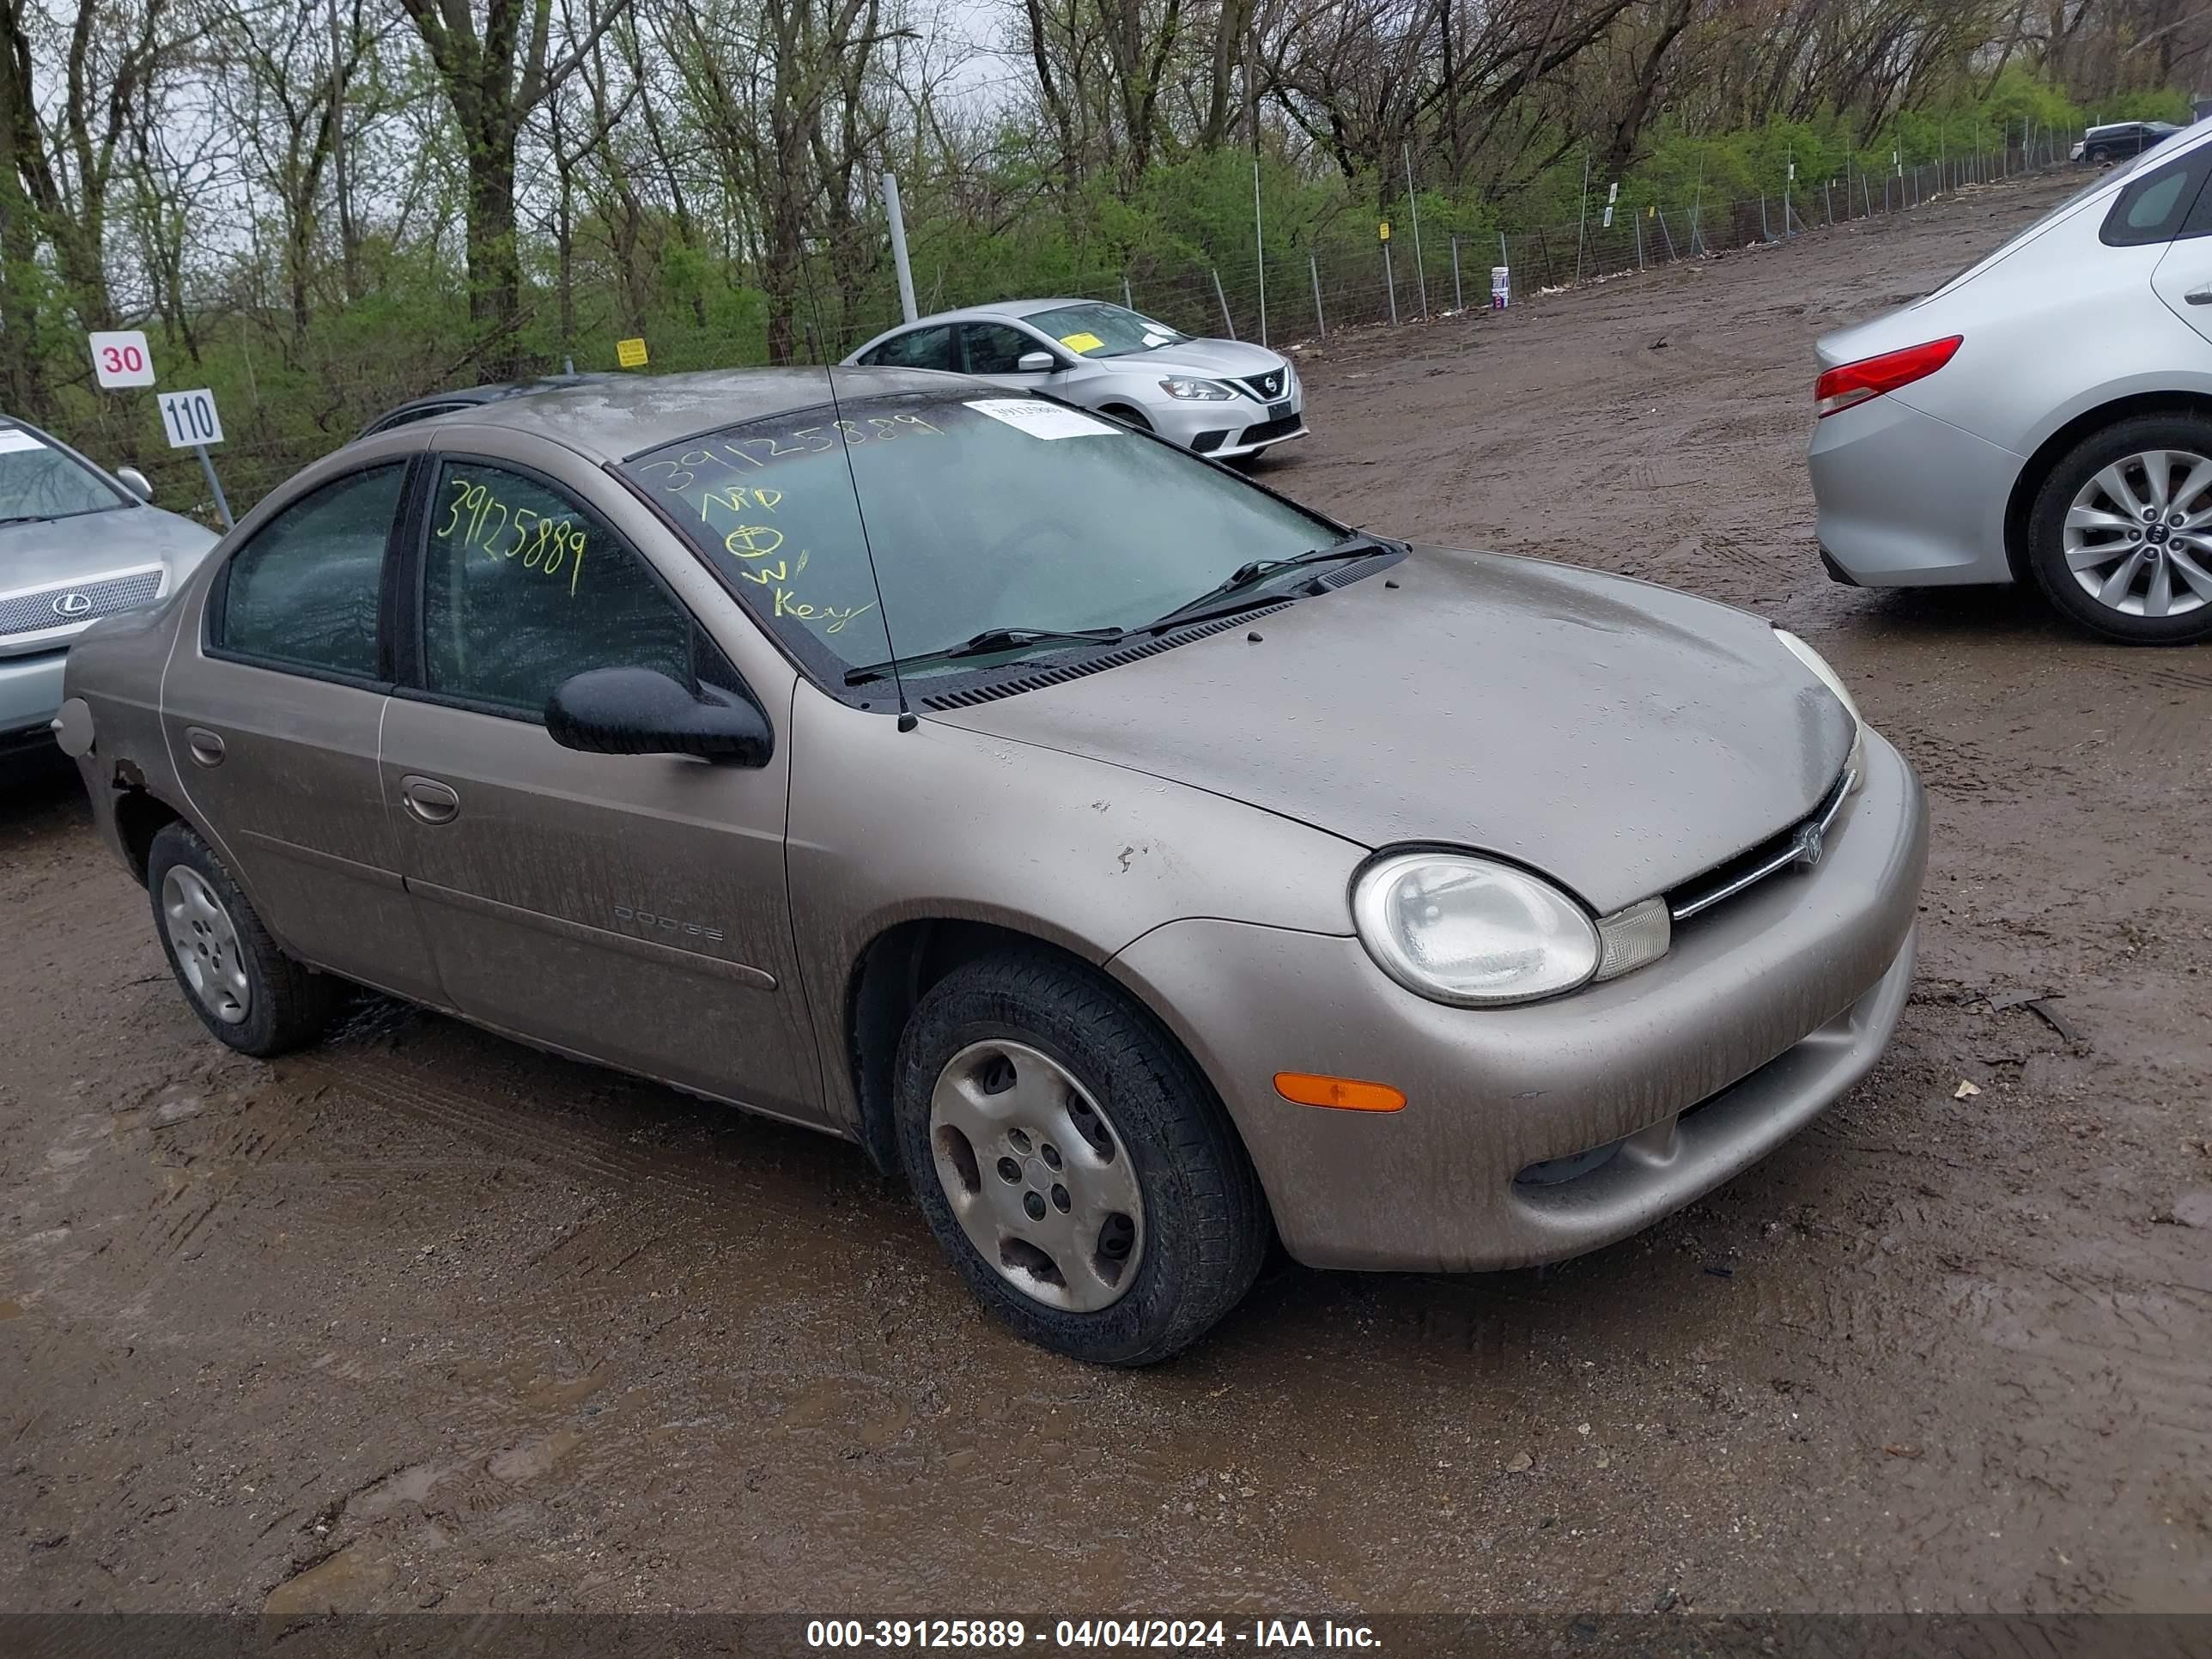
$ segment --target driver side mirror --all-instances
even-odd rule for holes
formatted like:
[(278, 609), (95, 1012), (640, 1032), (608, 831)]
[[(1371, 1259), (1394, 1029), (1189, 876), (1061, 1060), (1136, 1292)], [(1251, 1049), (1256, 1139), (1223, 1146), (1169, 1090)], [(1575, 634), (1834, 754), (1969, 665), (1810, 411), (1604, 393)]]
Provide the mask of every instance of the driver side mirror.
[(548, 734), (561, 746), (585, 752), (627, 755), (674, 754), (755, 769), (766, 764), (773, 750), (773, 733), (763, 714), (749, 700), (704, 685), (698, 698), (668, 675), (644, 668), (617, 667), (589, 671), (562, 682), (548, 702), (544, 715)]
[(114, 477), (143, 503), (151, 503), (154, 493), (150, 483), (143, 472), (134, 467), (124, 466), (117, 469)]
[(1052, 353), (1040, 349), (1024, 353), (1018, 358), (1016, 368), (1019, 373), (1043, 373), (1051, 371), (1057, 367), (1057, 361)]

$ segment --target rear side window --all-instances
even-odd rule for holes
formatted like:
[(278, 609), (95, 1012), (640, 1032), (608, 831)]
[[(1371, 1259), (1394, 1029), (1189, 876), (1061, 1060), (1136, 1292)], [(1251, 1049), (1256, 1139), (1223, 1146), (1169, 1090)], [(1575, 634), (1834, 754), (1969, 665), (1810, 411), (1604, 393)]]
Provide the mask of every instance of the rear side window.
[(404, 485), (405, 465), (395, 462), (346, 476), (324, 486), (278, 514), (231, 561), (224, 581), (218, 643), (225, 651), (264, 663), (367, 680), (379, 679), (378, 620), (384, 560)]
[(2100, 232), (2101, 241), (2111, 246), (2135, 246), (2169, 242), (2184, 234), (2203, 234), (2202, 230), (2190, 228), (2199, 222), (2196, 211), (2209, 170), (2212, 170), (2212, 147), (2202, 146), (2130, 181), (2118, 195)]
[(872, 349), (866, 360), (870, 365), (941, 370), (954, 369), (951, 332), (948, 325), (923, 327), (900, 335)]

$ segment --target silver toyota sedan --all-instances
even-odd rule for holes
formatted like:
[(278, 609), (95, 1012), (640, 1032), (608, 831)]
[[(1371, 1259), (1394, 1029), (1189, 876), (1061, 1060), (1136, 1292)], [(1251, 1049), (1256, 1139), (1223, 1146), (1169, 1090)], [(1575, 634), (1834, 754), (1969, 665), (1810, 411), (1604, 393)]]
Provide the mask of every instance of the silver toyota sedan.
[(1809, 462), (1823, 557), (1836, 580), (1869, 587), (2032, 581), (2059, 611), (2087, 629), (2133, 644), (2179, 644), (2212, 638), (2212, 125), (2183, 131), (2095, 184), (1914, 306), (1822, 338)]
[(262, 1055), (313, 1039), (350, 980), (570, 1054), (849, 1139), (909, 1182), (939, 1242), (982, 1303), (1031, 1340), (1089, 1361), (1145, 1364), (1191, 1343), (1238, 1303), (1274, 1238), (1316, 1267), (1470, 1271), (1559, 1260), (1631, 1234), (1735, 1175), (1799, 1130), (1875, 1064), (1907, 999), (1926, 832), (1917, 781), (1809, 646), (1741, 611), (1611, 574), (1519, 558), (1419, 548), (1340, 525), (1158, 439), (1065, 405), (939, 373), (814, 369), (683, 376), (520, 396), (356, 441), (271, 494), (161, 608), (100, 624), (73, 647), (60, 732), (197, 1015), (222, 1042)]
[(49, 434), (27, 423), (0, 416), (0, 758), (52, 748), (51, 724), (62, 702), (64, 657), (70, 642), (99, 617), (154, 603), (174, 587), (216, 543), (216, 536), (195, 522), (148, 505), (152, 490), (143, 475), (127, 467), (113, 476)]
[(1289, 359), (1262, 346), (1229, 339), (1196, 338), (1117, 305), (1085, 300), (1045, 299), (1007, 301), (934, 314), (878, 337), (852, 354), (848, 364), (957, 371), (1097, 410), (1218, 459), (1249, 458), (1307, 434), (1303, 387)]

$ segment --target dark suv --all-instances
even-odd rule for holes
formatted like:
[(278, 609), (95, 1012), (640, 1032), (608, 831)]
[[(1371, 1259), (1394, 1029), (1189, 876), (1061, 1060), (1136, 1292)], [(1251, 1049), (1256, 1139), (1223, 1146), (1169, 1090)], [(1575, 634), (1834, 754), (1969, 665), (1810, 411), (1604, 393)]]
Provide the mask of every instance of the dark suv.
[(2132, 158), (2182, 129), (2172, 124), (2157, 121), (2132, 121), (2090, 127), (2071, 151), (2069, 159), (2086, 165), (2101, 165)]

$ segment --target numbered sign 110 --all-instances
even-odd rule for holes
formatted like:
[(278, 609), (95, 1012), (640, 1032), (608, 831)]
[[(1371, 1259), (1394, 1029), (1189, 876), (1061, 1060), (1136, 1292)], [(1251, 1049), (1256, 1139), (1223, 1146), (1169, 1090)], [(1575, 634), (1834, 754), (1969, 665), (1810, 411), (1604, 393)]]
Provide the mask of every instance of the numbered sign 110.
[(162, 392), (158, 400), (168, 441), (172, 447), (190, 447), (222, 443), (223, 435), (212, 392), (208, 388)]

